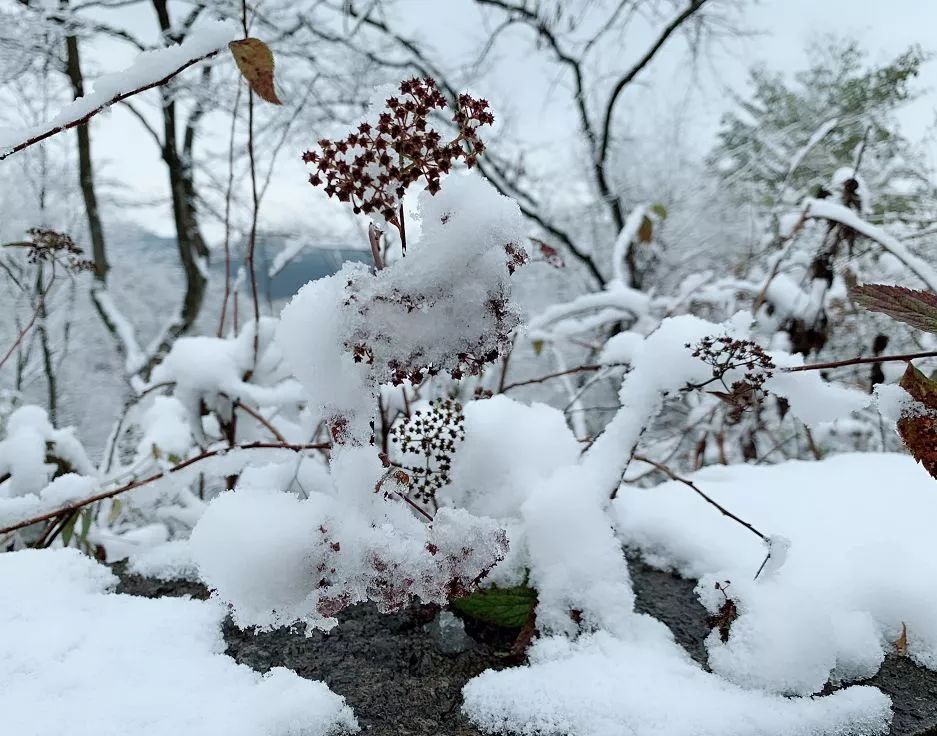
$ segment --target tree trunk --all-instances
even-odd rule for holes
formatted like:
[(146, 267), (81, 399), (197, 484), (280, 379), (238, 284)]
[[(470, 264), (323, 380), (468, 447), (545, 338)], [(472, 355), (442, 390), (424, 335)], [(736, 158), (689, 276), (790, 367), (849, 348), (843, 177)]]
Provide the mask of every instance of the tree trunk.
[[(199, 230), (194, 202), (194, 185), (192, 180), (190, 163), (180, 153), (177, 141), (176, 105), (167, 89), (161, 88), (163, 99), (162, 111), (164, 128), (163, 159), (167, 165), (178, 250), (186, 281), (186, 290), (178, 324), (174, 326), (167, 337), (171, 339), (189, 330), (195, 322), (202, 306), (207, 283), (200, 260), (207, 257), (208, 250)], [(172, 26), (166, 0), (152, 0), (161, 31), (165, 34), (172, 35)], [(186, 131), (187, 136), (194, 136), (194, 131)], [(182, 38), (172, 37), (177, 42)]]
[[(90, 124), (77, 126), (76, 131), (78, 144), (79, 180), (85, 207), (92, 249), (95, 277), (97, 281), (104, 283), (109, 269), (102, 224), (99, 213), (94, 181), (90, 136)], [(71, 35), (66, 38), (66, 69), (71, 85), (74, 99), (84, 96), (83, 77), (77, 36)]]

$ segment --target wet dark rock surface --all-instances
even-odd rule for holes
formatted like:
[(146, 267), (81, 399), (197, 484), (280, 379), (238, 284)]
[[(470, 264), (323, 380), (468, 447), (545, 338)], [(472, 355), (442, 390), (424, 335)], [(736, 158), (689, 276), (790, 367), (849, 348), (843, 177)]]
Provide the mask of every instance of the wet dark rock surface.
[[(335, 692), (343, 696), (354, 711), (364, 734), (379, 736), (476, 736), (480, 733), (461, 715), (461, 689), (467, 681), (485, 669), (509, 666), (513, 633), (467, 625), (472, 642), (466, 650), (447, 654), (432, 626), (436, 611), (423, 607), (414, 607), (393, 615), (382, 615), (370, 606), (356, 606), (340, 614), (341, 625), (327, 635), (316, 631), (310, 636), (285, 629), (261, 633), (240, 630), (228, 621), (223, 628), (228, 654), (239, 662), (262, 672), (279, 665), (291, 668), (301, 676), (324, 681)], [(670, 627), (677, 641), (698, 661), (705, 666), (706, 613), (693, 594), (694, 583), (651, 568), (631, 558), (631, 573), (637, 597), (636, 610), (655, 616)], [(892, 697), (894, 714), (892, 736), (937, 736), (937, 674), (917, 667), (909, 659), (889, 656), (878, 675), (864, 683), (877, 686)], [(159, 581), (128, 574), (119, 564), (114, 571), (122, 578), (119, 592), (149, 597), (172, 595), (208, 596), (203, 586), (195, 583)]]

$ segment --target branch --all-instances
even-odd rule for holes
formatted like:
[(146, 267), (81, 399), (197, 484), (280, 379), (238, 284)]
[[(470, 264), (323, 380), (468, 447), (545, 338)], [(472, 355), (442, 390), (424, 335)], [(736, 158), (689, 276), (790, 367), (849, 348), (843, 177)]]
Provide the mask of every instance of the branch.
[(648, 464), (658, 469), (672, 480), (683, 484), (687, 486), (697, 493), (702, 499), (717, 509), (720, 513), (738, 523), (760, 538), (764, 542), (769, 543), (769, 538), (750, 524), (726, 509), (701, 490), (695, 483), (683, 477), (678, 475), (666, 465), (637, 454), (633, 456), (635, 460)]
[(2, 367), (19, 346), (26, 335), (34, 325), (42, 309), (43, 300), (41, 296), (29, 321), (22, 329), (8, 350), (0, 360), (0, 369)]
[(167, 75), (158, 80), (136, 88), (130, 91), (118, 94), (81, 117), (71, 120), (66, 123), (49, 129), (14, 146), (0, 155), (0, 161), (16, 153), (39, 143), (60, 133), (86, 123), (94, 116), (111, 106), (121, 102), (142, 92), (165, 85), (176, 76), (190, 67), (202, 61), (216, 56), (220, 50), (215, 50), (188, 61)]
[(615, 363), (593, 365), (593, 364), (579, 366), (574, 368), (556, 372), (535, 378), (508, 384), (501, 389), (502, 392), (523, 386), (542, 383), (548, 380), (573, 374), (584, 372), (598, 371), (607, 368), (623, 366), (625, 364)]
[[(333, 42), (342, 44), (377, 64), (398, 67), (409, 66), (416, 69), (421, 75), (434, 78), (450, 101), (458, 99), (458, 93), (445, 74), (429, 60), (416, 43), (394, 31), (384, 22), (359, 15), (353, 6), (348, 6), (348, 13), (355, 18), (360, 18), (362, 24), (377, 30), (399, 45), (411, 55), (409, 62), (396, 62), (380, 57), (370, 49), (357, 46), (348, 39), (323, 33), (305, 18), (302, 22), (314, 35)], [(581, 261), (602, 287), (607, 281), (591, 256), (576, 246), (569, 235), (547, 221), (531, 204), (533, 200), (527, 193), (518, 191), (507, 184), (506, 177), (490, 155), (478, 159), (478, 168), (500, 192), (515, 199), (523, 214), (559, 240), (577, 260)]]
[(937, 351), (926, 351), (922, 352), (894, 355), (861, 357), (835, 361), (782, 368), (783, 372), (795, 372), (830, 369), (858, 365), (888, 362), (908, 362), (916, 359), (937, 357)]
[(690, 0), (689, 5), (664, 28), (654, 43), (641, 59), (617, 82), (607, 103), (599, 153), (599, 164), (604, 167), (610, 142), (612, 120), (614, 107), (620, 94), (650, 62), (674, 32), (703, 6), (709, 0)]
[(122, 101), (127, 110), (137, 119), (148, 133), (153, 139), (158, 149), (162, 149), (163, 145), (161, 137), (147, 120), (143, 114), (135, 107), (131, 103), (126, 101)]
[(280, 443), (253, 442), (246, 444), (209, 450), (179, 463), (163, 471), (158, 472), (145, 478), (132, 481), (120, 487), (91, 496), (60, 507), (52, 511), (16, 523), (0, 529), (0, 535), (8, 533), (67, 514), (97, 502), (108, 499), (148, 484), (182, 470), (205, 459), (226, 454), (235, 450), (266, 449), (284, 449), (296, 452), (307, 449), (328, 449), (331, 445), (327, 443), (293, 444)]
[(251, 416), (262, 425), (280, 442), (286, 443), (286, 439), (275, 427), (272, 423), (260, 414), (260, 412), (245, 404), (238, 400), (236, 400), (233, 405)]

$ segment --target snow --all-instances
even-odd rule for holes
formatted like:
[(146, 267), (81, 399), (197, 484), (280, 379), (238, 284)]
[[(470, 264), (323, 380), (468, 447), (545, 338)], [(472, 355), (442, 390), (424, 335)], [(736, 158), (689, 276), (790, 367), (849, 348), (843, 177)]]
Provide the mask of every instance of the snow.
[(634, 601), (626, 561), (620, 544), (615, 537), (608, 517), (603, 508), (602, 489), (582, 466), (572, 466), (559, 469), (523, 506), (523, 512), (530, 571), (530, 583), (538, 592), (537, 619), (538, 629), (543, 632), (573, 634), (578, 627), (570, 615), (571, 610), (580, 611), (585, 627), (617, 632), (626, 623)]
[(697, 736), (821, 736), (861, 736), (886, 733), (891, 719), (890, 699), (872, 687), (852, 687), (823, 698), (791, 699), (737, 686), (701, 669), (673, 640), (670, 632), (662, 624), (646, 616), (632, 616), (627, 633), (617, 638), (606, 632), (591, 633), (573, 641), (560, 636), (538, 639), (529, 651), (529, 666), (483, 673), (465, 685), (463, 710), (485, 733), (501, 733), (503, 728), (524, 736), (564, 736), (573, 732), (578, 736), (668, 736), (672, 734), (693, 734)]
[(188, 539), (177, 539), (159, 544), (144, 550), (130, 554), (127, 568), (129, 572), (139, 575), (164, 581), (179, 580), (198, 581), (197, 566), (192, 558), (191, 550)]
[(95, 284), (92, 290), (92, 297), (96, 305), (103, 313), (107, 321), (113, 328), (120, 342), (125, 361), (124, 368), (126, 374), (131, 377), (143, 368), (147, 359), (140, 347), (133, 326), (115, 304), (111, 295), (103, 285)]
[[(779, 370), (765, 382), (765, 388), (772, 393), (785, 397), (788, 401), (792, 412), (808, 426), (814, 427), (822, 423), (832, 421), (868, 406), (872, 396), (857, 389), (828, 382), (821, 377), (819, 371), (808, 371), (786, 372)], [(774, 351), (770, 353), (775, 364), (780, 368), (803, 365), (803, 358)]]
[(615, 335), (606, 341), (599, 356), (598, 363), (605, 364), (621, 363), (627, 364), (632, 362), (635, 351), (643, 339), (643, 335), (630, 331), (624, 331)]
[(362, 362), (356, 363), (351, 353), (344, 350), (343, 323), (338, 309), (343, 299), (345, 285), (365, 269), (360, 264), (346, 263), (337, 274), (310, 282), (303, 286), (282, 311), (276, 339), (285, 360), (296, 377), (302, 384), (308, 400), (318, 415), (324, 418), (341, 417), (350, 424), (352, 435), (364, 437), (369, 433), (372, 403), (366, 400), (372, 393), (367, 365)]
[(832, 175), (830, 181), (832, 191), (842, 193), (844, 192), (844, 187), (847, 181), (854, 180), (858, 186), (857, 187), (855, 193), (858, 197), (860, 208), (857, 213), (861, 216), (866, 216), (871, 213), (871, 193), (868, 184), (862, 175), (858, 173), (855, 166), (847, 166), (836, 169)]
[(562, 466), (576, 464), (581, 449), (573, 433), (568, 429), (562, 412), (544, 404), (527, 405), (500, 395), (487, 400), (471, 402), (464, 407), (465, 439), (454, 457), (451, 474), (453, 482), (438, 491), (437, 500), (441, 503), (465, 509), (475, 514), (492, 516), (499, 519), (520, 519), (522, 505), (536, 488)]
[[(257, 406), (293, 405), (302, 398), (298, 382), (280, 371), (281, 356), (273, 339), (278, 320), (264, 316), (258, 324), (258, 347), (256, 361), (254, 354), (254, 321), (247, 322), (238, 335), (230, 338), (195, 336), (178, 338), (162, 362), (153, 370), (151, 386), (162, 383), (174, 384), (173, 399), (184, 408), (192, 435), (200, 444), (206, 440), (202, 419), (201, 404), (217, 410), (223, 415), (231, 410), (231, 401), (245, 400)], [(172, 414), (174, 410), (163, 404), (161, 422), (173, 422)]]
[(25, 519), (52, 511), (66, 504), (83, 498), (92, 494), (95, 488), (95, 479), (73, 473), (67, 473), (53, 479), (37, 494), (26, 494), (9, 498), (0, 497), (0, 525), (10, 525)]
[[(620, 281), (613, 280), (603, 291), (585, 294), (565, 303), (552, 304), (530, 320), (527, 325), (527, 335), (532, 340), (552, 340), (559, 324), (570, 322), (561, 332), (566, 335), (593, 329), (598, 326), (626, 320), (636, 320), (650, 312), (651, 298), (643, 292), (632, 289)], [(587, 320), (588, 317), (601, 314), (601, 321)]]
[(199, 20), (193, 27), (181, 44), (145, 51), (139, 54), (130, 66), (119, 72), (102, 75), (96, 78), (90, 91), (63, 108), (46, 123), (31, 129), (0, 129), (0, 154), (26, 141), (49, 131), (60, 130), (69, 123), (83, 118), (113, 103), (116, 98), (134, 90), (157, 82), (189, 63), (223, 48), (231, 41), (239, 37), (240, 31), (234, 22), (220, 20)]
[(787, 184), (796, 170), (800, 167), (806, 157), (812, 149), (816, 147), (823, 138), (839, 125), (839, 119), (835, 117), (824, 122), (813, 132), (808, 140), (803, 147), (796, 152), (789, 165), (785, 179), (784, 187), (779, 198), (783, 200), (787, 188)]
[(184, 457), (192, 446), (193, 440), (185, 405), (174, 396), (156, 396), (149, 407), (144, 411), (139, 423), (142, 435), (138, 445), (138, 456), (146, 455), (156, 458)]
[[(93, 488), (95, 470), (71, 428), (57, 429), (52, 426), (44, 409), (30, 404), (13, 411), (7, 419), (5, 436), (0, 442), (0, 478), (8, 477), (0, 483), (0, 525), (12, 523), (33, 515), (44, 513), (85, 495)], [(65, 472), (53, 479), (53, 475), (59, 470), (59, 465), (47, 460), (57, 460), (65, 464)]]
[(73, 550), (27, 550), (0, 555), (0, 668), (5, 673), (0, 701), (6, 731), (24, 736), (65, 732), (80, 736), (107, 736), (132, 733), (136, 736), (255, 736), (262, 733), (271, 736), (325, 736), (337, 729), (357, 730), (356, 720), (342, 699), (320, 682), (304, 680), (288, 669), (274, 668), (264, 676), (226, 657), (220, 628), (226, 611), (215, 603), (177, 598), (148, 599), (110, 593), (117, 581), (109, 570)]
[(346, 264), (338, 274), (306, 284), (283, 310), (275, 339), (286, 361), (303, 385), (313, 408), (331, 426), (340, 425), (348, 442), (368, 442), (378, 384), (424, 375), (426, 371), (469, 371), (475, 361), (490, 362), (490, 354), (501, 349), (520, 317), (511, 303), (506, 246), (522, 249), (527, 229), (515, 202), (497, 193), (493, 186), (476, 172), (450, 174), (440, 194), (421, 193), (418, 200), (421, 236), (408, 247), (408, 255), (374, 274), (361, 264)]
[(907, 410), (917, 410), (917, 404), (907, 391), (897, 384), (884, 383), (876, 386), (874, 393), (876, 406), (884, 420), (895, 423)]
[(268, 270), (268, 276), (272, 279), (287, 265), (310, 245), (304, 238), (288, 238), (281, 248), (277, 250), (271, 263)]
[(739, 466), (706, 468), (690, 477), (710, 496), (758, 528), (791, 540), (784, 564), (772, 575), (752, 579), (765, 554), (764, 546), (745, 529), (716, 512), (682, 484), (668, 483), (649, 489), (625, 488), (613, 504), (620, 540), (640, 550), (650, 563), (700, 580), (698, 589), (702, 602), (714, 611), (723, 600), (713, 583), (729, 580), (728, 595), (737, 601), (740, 614), (725, 645), (715, 633), (706, 641), (713, 671), (736, 683), (749, 683), (779, 693), (807, 694), (818, 691), (828, 679), (849, 680), (872, 675), (906, 624), (909, 656), (920, 665), (937, 670), (937, 597), (930, 582), (937, 572), (928, 530), (937, 508), (932, 478), (908, 456), (888, 454), (843, 454), (813, 463), (793, 461), (769, 467)]
[(615, 241), (613, 248), (612, 263), (614, 280), (622, 284), (628, 284), (628, 275), (626, 271), (626, 255), (629, 247), (637, 236), (642, 223), (647, 216), (648, 208), (647, 204), (642, 204), (632, 210), (626, 219), (624, 224)]
[[(386, 500), (365, 486), (361, 499), (311, 492), (304, 498), (270, 488), (240, 488), (220, 495), (211, 503), (191, 535), (191, 551), (201, 577), (222, 601), (232, 604), (234, 621), (240, 626), (268, 628), (302, 622), (327, 631), (337, 624), (334, 614), (350, 604), (371, 600), (383, 611), (396, 610), (414, 597), (426, 603), (445, 604), (452, 585), (467, 587), (505, 554), (504, 534), (490, 519), (476, 518), (462, 510), (441, 509), (430, 526), (415, 518), (401, 501)], [(351, 488), (347, 477), (335, 479), (337, 484)], [(370, 500), (370, 508), (357, 505)]]
[(911, 253), (905, 245), (883, 229), (864, 220), (853, 210), (845, 206), (826, 199), (806, 199), (805, 204), (808, 216), (835, 221), (847, 226), (876, 242), (889, 253), (897, 258), (924, 283), (929, 290), (937, 292), (937, 271), (923, 259)]

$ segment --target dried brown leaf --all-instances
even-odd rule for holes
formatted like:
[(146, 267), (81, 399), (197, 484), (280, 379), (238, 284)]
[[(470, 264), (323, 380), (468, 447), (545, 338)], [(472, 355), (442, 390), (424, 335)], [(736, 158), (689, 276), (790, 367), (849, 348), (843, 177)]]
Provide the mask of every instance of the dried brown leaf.
[(555, 268), (563, 268), (565, 263), (561, 255), (556, 248), (549, 245), (540, 239), (531, 237), (530, 239), (537, 247), (543, 260), (549, 265)]
[(915, 459), (922, 464), (932, 477), (937, 478), (937, 382), (930, 379), (910, 363), (898, 384), (917, 402), (903, 411), (897, 423), (897, 430), (907, 448)]
[(653, 238), (653, 222), (650, 217), (644, 216), (637, 233), (637, 238), (640, 243), (647, 244), (651, 242)]
[(908, 653), (908, 634), (906, 625), (903, 621), (902, 624), (901, 634), (899, 637), (894, 643), (895, 652), (897, 656), (905, 657)]
[(229, 46), (238, 68), (243, 77), (247, 80), (252, 90), (261, 98), (273, 104), (282, 104), (276, 93), (274, 83), (274, 72), (275, 62), (271, 49), (262, 41), (255, 38), (248, 38), (231, 42)]

